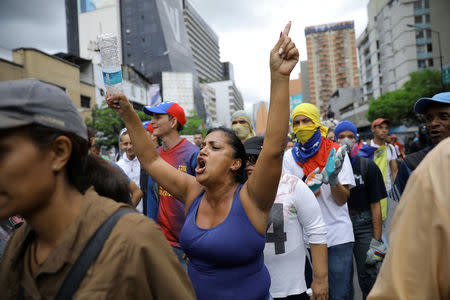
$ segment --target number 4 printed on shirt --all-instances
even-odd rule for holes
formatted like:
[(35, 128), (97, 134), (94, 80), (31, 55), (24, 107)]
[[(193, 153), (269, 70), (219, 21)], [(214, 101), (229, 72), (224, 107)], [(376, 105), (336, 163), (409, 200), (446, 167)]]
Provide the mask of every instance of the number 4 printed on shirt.
[(283, 203), (274, 203), (270, 213), (269, 218), (267, 229), (273, 224), (273, 233), (267, 232), (266, 235), (266, 243), (274, 243), (275, 251), (276, 255), (285, 253), (285, 243), (287, 240), (287, 236), (284, 230)]

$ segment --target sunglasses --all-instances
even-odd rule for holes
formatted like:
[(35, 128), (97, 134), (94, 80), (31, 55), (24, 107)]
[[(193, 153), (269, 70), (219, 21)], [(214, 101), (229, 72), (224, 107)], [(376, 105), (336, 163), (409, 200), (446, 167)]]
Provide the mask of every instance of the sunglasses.
[(247, 154), (247, 161), (251, 164), (255, 164), (257, 162), (259, 155), (257, 154)]

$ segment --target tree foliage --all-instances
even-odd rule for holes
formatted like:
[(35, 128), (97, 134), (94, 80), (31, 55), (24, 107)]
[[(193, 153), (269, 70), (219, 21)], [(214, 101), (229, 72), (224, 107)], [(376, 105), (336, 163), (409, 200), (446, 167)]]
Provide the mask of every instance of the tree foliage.
[(417, 100), (422, 97), (432, 97), (433, 95), (445, 91), (441, 84), (441, 72), (434, 70), (427, 69), (419, 72), (414, 72), (410, 74), (410, 79), (405, 83), (401, 89), (391, 92), (384, 93), (378, 98), (371, 101), (369, 105), (369, 109), (367, 115), (368, 120), (371, 122), (377, 118), (386, 118), (390, 120), (392, 125), (397, 126), (403, 124), (416, 124), (420, 123), (419, 117), (414, 113), (414, 105)]
[[(120, 132), (125, 126), (125, 124), (122, 117), (113, 110), (108, 108), (105, 101), (99, 109), (96, 105), (92, 113), (93, 119), (86, 119), (86, 125), (94, 127), (97, 133), (96, 136), (96, 142), (101, 146), (105, 146), (108, 148), (115, 147), (117, 150), (118, 144), (118, 139)], [(141, 111), (137, 111), (138, 114), (142, 122), (143, 121), (149, 120), (152, 118)]]
[(206, 129), (202, 128), (202, 124), (204, 124), (204, 120), (198, 117), (197, 112), (193, 110), (191, 111), (190, 112), (190, 116), (186, 116), (187, 121), (182, 131), (181, 130), (181, 135), (193, 135), (194, 133), (198, 131), (202, 132), (203, 136), (206, 134)]

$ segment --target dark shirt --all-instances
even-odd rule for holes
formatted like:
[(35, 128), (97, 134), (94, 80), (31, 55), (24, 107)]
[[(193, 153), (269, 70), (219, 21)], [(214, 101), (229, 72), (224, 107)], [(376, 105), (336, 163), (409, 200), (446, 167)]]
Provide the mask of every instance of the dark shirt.
[(372, 161), (366, 158), (356, 156), (353, 160), (352, 165), (356, 186), (350, 190), (350, 196), (348, 202), (348, 209), (351, 210), (363, 211), (370, 210), (370, 204), (378, 202), (387, 196), (386, 190), (382, 174), (377, 165)]
[(390, 198), (396, 201), (399, 201), (408, 181), (411, 174), (425, 157), (432, 148), (433, 147), (428, 147), (411, 154), (407, 155), (399, 167), (397, 175), (393, 186), (390, 192)]

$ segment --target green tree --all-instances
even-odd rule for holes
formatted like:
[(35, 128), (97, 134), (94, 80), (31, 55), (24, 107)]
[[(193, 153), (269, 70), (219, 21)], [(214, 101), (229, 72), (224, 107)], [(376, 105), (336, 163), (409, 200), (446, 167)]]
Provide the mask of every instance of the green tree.
[[(96, 105), (92, 114), (94, 119), (86, 119), (86, 125), (94, 127), (97, 133), (96, 136), (96, 142), (101, 146), (105, 146), (109, 148), (113, 147), (118, 148), (118, 139), (121, 129), (125, 127), (125, 124), (122, 117), (113, 110), (108, 108), (105, 101), (99, 109)], [(138, 114), (142, 122), (143, 121), (149, 120), (152, 118), (141, 111), (137, 111)]]
[(370, 102), (367, 117), (370, 122), (380, 117), (389, 119), (392, 125), (397, 126), (403, 124), (416, 124), (420, 123), (420, 118), (414, 113), (414, 105), (417, 100), (422, 97), (430, 97), (445, 90), (441, 85), (440, 72), (435, 70), (428, 69), (418, 72), (414, 72), (410, 74), (410, 79), (405, 83), (401, 89), (395, 91), (382, 94), (379, 98), (374, 99)]
[(204, 129), (201, 128), (204, 123), (204, 119), (199, 118), (196, 111), (192, 110), (191, 112), (190, 110), (190, 116), (186, 116), (187, 121), (182, 131), (181, 130), (181, 135), (193, 135), (196, 131), (200, 131), (205, 135), (207, 130), (203, 128)]

